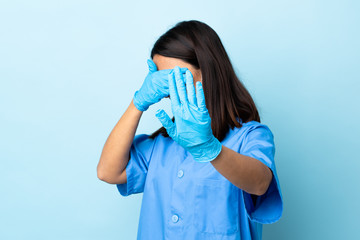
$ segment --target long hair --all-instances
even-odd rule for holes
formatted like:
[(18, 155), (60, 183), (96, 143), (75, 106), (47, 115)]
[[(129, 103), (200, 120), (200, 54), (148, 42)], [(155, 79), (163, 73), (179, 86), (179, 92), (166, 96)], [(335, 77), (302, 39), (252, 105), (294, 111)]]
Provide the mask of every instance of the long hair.
[[(231, 130), (236, 127), (240, 128), (242, 125), (237, 118), (241, 119), (243, 123), (254, 120), (260, 122), (260, 117), (255, 104), (250, 94), (236, 75), (230, 60), (218, 35), (211, 27), (204, 23), (196, 20), (179, 22), (160, 37), (155, 43), (151, 52), (151, 59), (157, 54), (167, 57), (178, 58), (190, 64), (201, 71), (206, 106), (211, 118), (211, 127), (214, 135), (220, 142), (224, 139), (231, 126)], [(164, 137), (169, 137), (164, 127), (161, 127), (148, 137), (154, 138), (161, 133)], [(172, 120), (174, 123), (174, 116)]]

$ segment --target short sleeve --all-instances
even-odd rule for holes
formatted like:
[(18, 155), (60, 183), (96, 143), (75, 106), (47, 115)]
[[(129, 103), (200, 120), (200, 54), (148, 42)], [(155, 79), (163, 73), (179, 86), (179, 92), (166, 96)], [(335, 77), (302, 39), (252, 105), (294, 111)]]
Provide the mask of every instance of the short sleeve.
[(148, 134), (140, 134), (135, 136), (130, 149), (130, 158), (126, 167), (127, 182), (123, 184), (116, 184), (118, 190), (122, 196), (126, 196), (137, 193), (141, 193), (144, 191), (144, 187), (149, 165), (154, 147), (155, 139), (150, 139)]
[(250, 193), (243, 191), (245, 207), (250, 220), (264, 224), (269, 224), (278, 221), (282, 215), (283, 205), (282, 195), (274, 161), (275, 149), (274, 138), (270, 129), (266, 125), (258, 123), (258, 125), (250, 126), (249, 130), (246, 133), (239, 153), (256, 159), (257, 159), (266, 165), (272, 171), (273, 177), (268, 189), (263, 195), (256, 197), (255, 206)]

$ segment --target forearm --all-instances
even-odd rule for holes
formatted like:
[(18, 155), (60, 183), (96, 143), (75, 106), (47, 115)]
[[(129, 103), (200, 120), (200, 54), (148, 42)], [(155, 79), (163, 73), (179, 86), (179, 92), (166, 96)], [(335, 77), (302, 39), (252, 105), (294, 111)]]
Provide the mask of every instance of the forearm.
[(272, 173), (270, 169), (264, 164), (258, 160), (238, 153), (235, 151), (226, 147), (223, 144), (221, 153), (215, 159), (211, 161), (212, 165), (216, 168), (219, 173), (221, 174), (232, 183), (239, 188), (251, 194), (257, 195), (261, 195), (265, 193), (272, 179)]
[(130, 148), (132, 143), (141, 117), (143, 112), (138, 110), (133, 103), (133, 99), (124, 113), (111, 132), (104, 145), (99, 162), (97, 168), (97, 172), (98, 178), (106, 182), (111, 183), (115, 183), (119, 177), (126, 167), (129, 160), (129, 154)]

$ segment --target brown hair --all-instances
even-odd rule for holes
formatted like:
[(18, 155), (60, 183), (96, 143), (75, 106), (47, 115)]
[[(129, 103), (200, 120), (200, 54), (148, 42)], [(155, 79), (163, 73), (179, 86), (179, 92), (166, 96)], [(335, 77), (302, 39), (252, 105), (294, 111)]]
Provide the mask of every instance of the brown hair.
[[(242, 126), (237, 118), (241, 119), (243, 123), (253, 120), (260, 122), (260, 117), (257, 109), (252, 97), (236, 75), (230, 60), (218, 35), (211, 27), (204, 23), (196, 20), (179, 22), (172, 28), (162, 35), (155, 43), (151, 52), (151, 59), (157, 54), (167, 57), (178, 58), (192, 65), (197, 69), (201, 70), (203, 87), (205, 96), (205, 102), (211, 118), (211, 125), (214, 136), (220, 141), (224, 139), (230, 127), (232, 128)], [(148, 137), (154, 138), (161, 133), (164, 137), (169, 137), (164, 127), (161, 127)], [(172, 119), (174, 123), (174, 116)]]

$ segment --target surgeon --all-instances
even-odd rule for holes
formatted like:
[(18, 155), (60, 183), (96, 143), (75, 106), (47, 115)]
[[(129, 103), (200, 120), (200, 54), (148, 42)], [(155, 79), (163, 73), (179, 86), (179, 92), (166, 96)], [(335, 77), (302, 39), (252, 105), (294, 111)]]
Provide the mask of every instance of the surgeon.
[[(137, 237), (140, 240), (233, 240), (262, 239), (262, 224), (270, 224), (279, 220), (283, 210), (282, 195), (274, 161), (275, 149), (274, 136), (267, 125), (260, 123), (260, 117), (252, 97), (236, 75), (229, 58), (216, 32), (208, 25), (200, 21), (193, 20), (179, 22), (160, 37), (153, 46), (150, 57), (147, 62), (149, 71), (140, 89), (136, 91), (130, 104), (106, 140), (97, 168), (97, 175), (100, 180), (116, 185), (117, 189), (122, 196), (143, 193)], [(170, 98), (172, 114), (172, 119), (163, 109), (157, 109), (155, 116), (163, 126), (151, 134), (135, 134), (142, 114), (151, 106), (164, 98)]]

